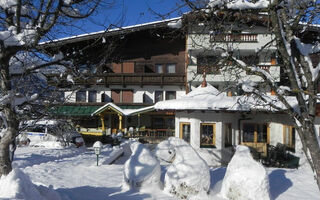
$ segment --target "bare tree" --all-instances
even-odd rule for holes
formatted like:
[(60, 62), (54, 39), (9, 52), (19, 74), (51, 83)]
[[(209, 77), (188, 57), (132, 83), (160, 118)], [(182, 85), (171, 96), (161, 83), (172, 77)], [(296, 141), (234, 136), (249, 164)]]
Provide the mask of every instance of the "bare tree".
[[(103, 4), (105, 9), (111, 7), (113, 0), (13, 0), (0, 1), (0, 83), (1, 87), (0, 92), (0, 113), (2, 124), (2, 129), (0, 135), (0, 176), (8, 174), (12, 169), (10, 155), (10, 145), (19, 133), (19, 121), (31, 118), (37, 115), (41, 115), (45, 114), (42, 110), (48, 103), (52, 102), (53, 97), (59, 97), (58, 93), (50, 86), (46, 82), (46, 78), (40, 69), (48, 69), (48, 67), (54, 66), (60, 69), (63, 65), (63, 72), (72, 74), (74, 67), (72, 60), (78, 54), (64, 55), (61, 52), (56, 55), (52, 56), (40, 45), (38, 45), (40, 41), (52, 40), (59, 30), (65, 30), (69, 27), (73, 26), (74, 21), (86, 18), (91, 15)], [(67, 75), (66, 78), (72, 82), (72, 75)]]
[[(319, 26), (314, 24), (319, 23), (320, 11), (320, 1), (306, 0), (297, 1), (291, 0), (212, 0), (204, 6), (203, 1), (199, 0), (184, 0), (185, 5), (193, 11), (185, 15), (187, 19), (186, 25), (189, 32), (195, 30), (190, 27), (198, 27), (197, 32), (207, 33), (213, 40), (212, 46), (205, 45), (205, 42), (193, 41), (205, 49), (202, 53), (206, 51), (215, 51), (220, 52), (215, 64), (223, 71), (227, 63), (227, 70), (234, 75), (226, 79), (231, 82), (237, 82), (237, 76), (241, 71), (245, 71), (247, 75), (253, 75), (259, 77), (263, 81), (253, 84), (246, 84), (245, 92), (250, 93), (264, 102), (269, 104), (274, 110), (285, 111), (292, 119), (294, 125), (301, 139), (304, 151), (314, 172), (319, 187), (320, 189), (320, 147), (315, 128), (316, 107), (318, 99), (317, 91), (320, 74), (319, 52), (320, 52), (319, 36), (320, 32)], [(219, 36), (234, 31), (241, 31), (241, 26), (251, 30), (255, 30), (259, 26), (264, 26), (267, 32), (271, 33), (270, 41), (260, 48), (255, 50), (255, 56), (248, 58), (236, 56), (237, 47), (217, 49), (214, 45), (214, 39), (219, 40)], [(280, 79), (276, 81), (274, 75), (270, 70), (266, 70), (258, 66), (256, 60), (271, 48), (276, 53), (276, 57), (280, 66)], [(267, 88), (275, 94), (275, 98), (270, 99), (261, 88)], [(292, 99), (287, 96), (294, 97), (294, 104), (292, 104)], [(199, 29), (200, 23), (204, 29)], [(240, 38), (228, 38), (236, 40)], [(205, 41), (209, 44), (209, 40)]]

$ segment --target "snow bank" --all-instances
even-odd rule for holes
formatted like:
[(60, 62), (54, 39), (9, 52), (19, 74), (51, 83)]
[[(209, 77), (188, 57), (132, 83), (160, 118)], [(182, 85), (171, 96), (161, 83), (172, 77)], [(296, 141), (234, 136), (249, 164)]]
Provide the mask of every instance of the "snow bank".
[(65, 147), (61, 142), (57, 141), (45, 141), (37, 142), (37, 141), (35, 142), (31, 141), (29, 145), (33, 147), (40, 147), (52, 149), (61, 149)]
[(168, 169), (165, 176), (164, 190), (180, 198), (186, 198), (203, 193), (207, 193), (209, 191), (210, 183), (210, 177), (209, 168), (206, 163), (190, 145), (183, 140), (179, 138), (174, 137), (170, 137), (169, 139), (160, 143), (157, 148), (155, 152), (158, 158), (169, 161), (174, 159), (172, 165)]
[(236, 152), (229, 164), (224, 178), (222, 184), (220, 195), (225, 198), (235, 200), (257, 200), (255, 199), (264, 200), (270, 200), (268, 176), (267, 172), (263, 166), (252, 158), (249, 148), (245, 146), (240, 145), (236, 147)]
[(30, 200), (28, 199), (47, 200), (59, 200), (61, 199), (58, 193), (51, 189), (44, 186), (37, 186), (32, 183), (28, 175), (24, 174), (20, 169), (15, 169), (6, 176), (2, 176), (0, 179), (0, 198), (15, 199), (23, 199)]
[(124, 179), (127, 185), (131, 188), (135, 188), (140, 187), (144, 185), (159, 185), (161, 172), (160, 165), (158, 161), (144, 145), (138, 142), (132, 142), (131, 147), (132, 154), (124, 165)]

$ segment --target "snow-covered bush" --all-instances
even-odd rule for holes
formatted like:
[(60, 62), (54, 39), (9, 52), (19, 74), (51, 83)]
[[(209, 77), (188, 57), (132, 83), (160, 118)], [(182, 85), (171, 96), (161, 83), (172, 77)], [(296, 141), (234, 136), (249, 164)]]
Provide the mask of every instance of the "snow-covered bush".
[(160, 165), (158, 161), (147, 148), (142, 144), (138, 142), (133, 142), (131, 145), (131, 149), (132, 153), (130, 157), (124, 165), (124, 180), (127, 186), (131, 188), (139, 188), (145, 185), (160, 185), (160, 178), (161, 172)]
[(253, 159), (250, 153), (249, 147), (238, 145), (235, 154), (229, 164), (224, 178), (222, 184), (221, 192), (220, 193), (222, 197), (227, 198), (231, 200), (270, 200), (269, 190), (269, 186), (268, 175), (264, 167), (258, 162)]
[(210, 177), (209, 168), (207, 164), (190, 145), (183, 140), (175, 137), (172, 137), (167, 140), (160, 143), (157, 148), (155, 154), (160, 158), (164, 160), (170, 161), (173, 159), (173, 163), (169, 167), (165, 175), (164, 186), (164, 190), (182, 199), (189, 198), (200, 193), (208, 193), (210, 186)]
[(6, 176), (2, 176), (0, 179), (0, 198), (11, 199), (24, 199), (29, 200), (33, 199), (42, 200), (59, 200), (61, 199), (58, 193), (51, 189), (44, 186), (37, 186), (32, 183), (28, 175), (24, 174), (20, 169), (14, 169)]

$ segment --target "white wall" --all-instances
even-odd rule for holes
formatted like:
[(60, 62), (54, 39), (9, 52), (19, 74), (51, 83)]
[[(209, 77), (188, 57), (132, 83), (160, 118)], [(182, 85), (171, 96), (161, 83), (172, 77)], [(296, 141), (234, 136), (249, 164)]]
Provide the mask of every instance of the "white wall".
[(190, 144), (196, 149), (200, 149), (200, 123), (216, 123), (216, 148), (205, 149), (206, 151), (210, 151), (216, 156), (220, 157), (221, 161), (228, 160), (232, 153), (226, 151), (224, 145), (224, 135), (225, 123), (232, 123), (233, 145), (235, 146), (240, 144), (239, 138), (240, 132), (243, 123), (268, 123), (270, 128), (270, 144), (275, 146), (278, 142), (283, 143), (283, 124), (292, 125), (290, 118), (286, 115), (280, 114), (269, 114), (265, 113), (247, 114), (243, 116), (239, 113), (228, 113), (209, 111), (202, 112), (200, 111), (193, 111), (189, 112), (185, 111), (177, 111), (175, 119), (175, 136), (179, 138), (180, 128), (180, 122), (186, 122), (190, 123), (190, 132), (191, 130)]

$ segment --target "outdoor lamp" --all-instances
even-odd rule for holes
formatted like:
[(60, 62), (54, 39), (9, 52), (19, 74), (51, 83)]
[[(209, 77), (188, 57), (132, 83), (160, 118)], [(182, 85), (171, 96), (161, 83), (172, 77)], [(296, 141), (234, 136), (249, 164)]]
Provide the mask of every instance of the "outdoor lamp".
[(98, 165), (99, 155), (101, 152), (101, 148), (102, 150), (103, 145), (100, 141), (96, 141), (93, 145), (94, 150), (97, 157), (97, 167)]

